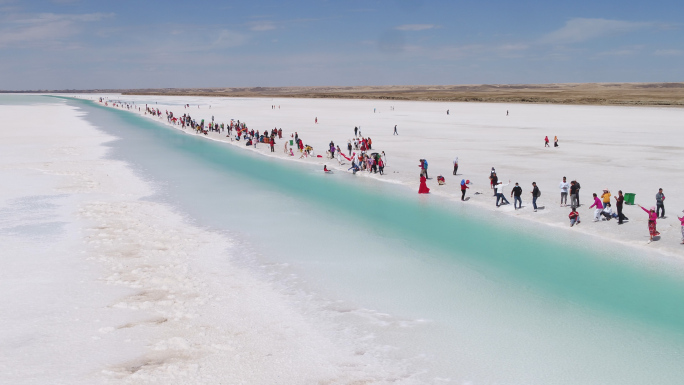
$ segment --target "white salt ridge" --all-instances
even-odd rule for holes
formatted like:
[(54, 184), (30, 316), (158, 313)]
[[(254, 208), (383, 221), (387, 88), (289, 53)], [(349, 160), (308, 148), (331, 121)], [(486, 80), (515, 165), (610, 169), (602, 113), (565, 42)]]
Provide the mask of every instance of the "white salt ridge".
[[(334, 320), (339, 309), (327, 310), (328, 315), (312, 317), (304, 311), (319, 309), (320, 304), (297, 305), (306, 298), (274, 288), (273, 284), (230, 262), (232, 246), (228, 238), (193, 226), (164, 204), (140, 200), (154, 190), (135, 175), (125, 163), (104, 158), (104, 143), (112, 139), (81, 119), (79, 111), (62, 103), (46, 105), (0, 107), (5, 123), (0, 130), (0, 176), (11, 186), (0, 193), (0, 209), (19, 215), (0, 222), (0, 237), (4, 250), (2, 261), (2, 322), (0, 358), (0, 382), (16, 384), (51, 383), (89, 384), (100, 383), (250, 383), (418, 383), (410, 362), (392, 359), (393, 347), (374, 344), (374, 339)], [(359, 314), (403, 327), (412, 321), (392, 321), (388, 315), (372, 315), (372, 311), (356, 310)], [(30, 226), (58, 223), (51, 236), (42, 229), (32, 232)], [(11, 230), (21, 225), (29, 229)]]

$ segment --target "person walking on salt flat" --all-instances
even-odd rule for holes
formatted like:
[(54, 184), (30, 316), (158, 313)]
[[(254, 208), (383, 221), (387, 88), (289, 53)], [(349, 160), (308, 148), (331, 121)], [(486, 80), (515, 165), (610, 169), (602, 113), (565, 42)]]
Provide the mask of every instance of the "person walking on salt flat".
[(596, 193), (593, 193), (594, 201), (594, 203), (588, 209), (595, 208), (594, 222), (596, 222), (600, 221), (600, 216), (603, 210), (602, 200), (598, 197)]
[(495, 185), (496, 203), (496, 207), (500, 207), (499, 201), (500, 202), (501, 200), (501, 205), (505, 204), (509, 204), (509, 203), (506, 199), (503, 193), (503, 188), (506, 186), (510, 184), (510, 179), (509, 182), (505, 184), (502, 182), (498, 182), (496, 186)]
[(550, 147), (549, 144), (549, 139), (547, 135), (544, 140), (545, 142), (545, 147)]
[(512, 190), (511, 195), (514, 199), (514, 209), (517, 210), (517, 209), (522, 207), (522, 201), (521, 199), (522, 189), (516, 181), (515, 186)]
[(532, 199), (534, 211), (535, 213), (537, 210), (537, 206), (536, 201), (539, 196), (540, 198), (541, 193), (536, 183), (537, 182), (532, 182), (533, 190), (531, 193), (532, 193), (533, 197)]

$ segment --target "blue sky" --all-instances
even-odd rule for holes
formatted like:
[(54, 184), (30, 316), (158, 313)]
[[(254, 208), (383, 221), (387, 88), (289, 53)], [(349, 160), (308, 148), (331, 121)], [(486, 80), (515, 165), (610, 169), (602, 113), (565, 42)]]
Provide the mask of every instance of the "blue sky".
[(431, 1), (409, 0), (365, 1), (172, 1), (0, 0), (0, 90), (177, 87), (363, 85), (601, 82), (662, 82), (684, 81), (684, 2), (680, 1), (479, 1)]

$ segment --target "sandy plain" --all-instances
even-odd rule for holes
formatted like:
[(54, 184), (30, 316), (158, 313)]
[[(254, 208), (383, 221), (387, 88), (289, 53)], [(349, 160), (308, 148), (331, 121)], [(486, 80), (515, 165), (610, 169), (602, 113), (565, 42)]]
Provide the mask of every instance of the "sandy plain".
[(128, 90), (121, 92), (130, 95), (223, 96), (232, 97), (313, 98), (365, 99), (441, 101), (569, 104), (600, 105), (668, 105), (679, 106), (684, 105), (684, 83), (590, 83), (560, 84), (479, 85), (413, 86), (301, 87), (260, 87), (226, 88), (160, 89)]
[(484, 84), (462, 85), (404, 85), (382, 86), (323, 86), (301, 87), (207, 87), (185, 88), (110, 89), (72, 90), (55, 90), (21, 91), (30, 92), (77, 94), (100, 93), (120, 93), (126, 95), (193, 96), (221, 97), (290, 98), (376, 99), (387, 100), (444, 101), (511, 103), (573, 104), (588, 105), (615, 105), (684, 106), (684, 82), (669, 82), (667, 83), (566, 83), (544, 84)]

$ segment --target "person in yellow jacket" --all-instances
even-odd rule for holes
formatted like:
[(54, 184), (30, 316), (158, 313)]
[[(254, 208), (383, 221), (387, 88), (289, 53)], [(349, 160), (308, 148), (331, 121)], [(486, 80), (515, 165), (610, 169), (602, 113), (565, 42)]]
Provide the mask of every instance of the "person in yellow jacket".
[(610, 203), (611, 194), (609, 190), (608, 189), (604, 189), (601, 197), (602, 199), (603, 206), (606, 207), (606, 203)]

